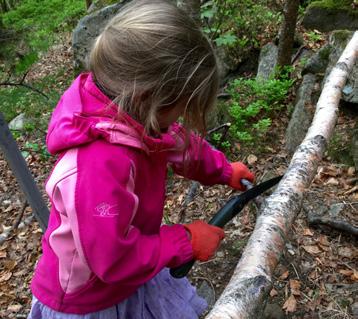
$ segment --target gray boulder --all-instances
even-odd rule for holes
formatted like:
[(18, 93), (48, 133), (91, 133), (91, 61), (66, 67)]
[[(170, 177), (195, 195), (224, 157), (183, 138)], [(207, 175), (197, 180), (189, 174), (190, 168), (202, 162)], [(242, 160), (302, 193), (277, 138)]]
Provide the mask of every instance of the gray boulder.
[(82, 18), (78, 23), (73, 33), (72, 38), (72, 43), (74, 58), (74, 67), (77, 72), (82, 70), (86, 68), (87, 64), (87, 59), (91, 49), (94, 40), (101, 32), (110, 19), (118, 13), (123, 6), (131, 0), (122, 0), (115, 4), (104, 8)]
[(316, 80), (316, 76), (310, 73), (303, 76), (303, 80), (298, 91), (294, 110), (286, 132), (286, 143), (285, 147), (290, 154), (293, 154), (296, 149), (301, 143), (304, 138), (311, 123), (315, 110), (314, 103), (312, 97)]
[(13, 119), (11, 121), (8, 126), (10, 130), (18, 130), (20, 131), (24, 129), (26, 124), (30, 121), (26, 118), (26, 117), (24, 113), (21, 113)]
[(315, 29), (323, 32), (327, 32), (335, 30), (340, 30), (344, 29), (349, 30), (358, 30), (358, 10), (348, 5), (347, 6), (341, 5), (330, 5), (322, 1), (318, 1), (312, 3), (307, 9), (303, 19), (302, 23), (305, 28), (311, 29)]
[(301, 74), (304, 75), (308, 73), (317, 74), (324, 74), (326, 69), (329, 62), (329, 57), (331, 50), (331, 46), (328, 44), (319, 49), (314, 55), (311, 56), (303, 68)]
[(256, 79), (267, 80), (268, 80), (274, 71), (277, 62), (278, 48), (275, 44), (271, 43), (268, 43), (262, 48), (260, 53), (258, 69), (256, 77)]
[[(336, 64), (338, 60), (349, 41), (353, 35), (353, 32), (347, 31), (335, 31), (331, 34), (329, 42), (332, 49), (329, 56), (329, 61), (323, 82), (324, 84), (332, 69)], [(358, 103), (358, 63), (355, 64), (348, 78), (345, 86), (342, 92), (342, 100), (352, 103)]]

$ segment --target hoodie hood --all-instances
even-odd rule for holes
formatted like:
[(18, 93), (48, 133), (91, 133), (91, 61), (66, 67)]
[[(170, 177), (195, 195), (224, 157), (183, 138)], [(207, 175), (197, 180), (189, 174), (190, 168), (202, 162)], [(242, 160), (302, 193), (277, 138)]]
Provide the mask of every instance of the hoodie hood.
[(51, 118), (46, 139), (48, 151), (52, 154), (57, 154), (71, 148), (86, 144), (98, 139), (104, 139), (111, 143), (116, 144), (124, 145), (145, 151), (146, 153), (168, 149), (173, 149), (177, 142), (176, 136), (180, 129), (178, 125), (172, 126), (166, 133), (157, 138), (152, 137), (147, 135), (143, 126), (125, 113), (118, 114), (117, 108), (107, 96), (100, 91), (94, 82), (91, 73), (84, 73), (79, 76), (64, 93), (54, 111)]

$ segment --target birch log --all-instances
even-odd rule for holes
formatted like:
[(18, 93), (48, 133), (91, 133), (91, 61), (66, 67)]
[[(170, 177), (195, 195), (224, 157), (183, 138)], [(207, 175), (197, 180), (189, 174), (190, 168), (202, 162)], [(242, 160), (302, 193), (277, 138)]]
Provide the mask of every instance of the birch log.
[(285, 247), (286, 239), (295, 218), (300, 209), (304, 192), (308, 188), (316, 173), (318, 164), (321, 159), (327, 144), (332, 134), (337, 119), (339, 102), (341, 97), (341, 91), (358, 55), (358, 31), (356, 31), (345, 49), (325, 84), (317, 104), (314, 118), (305, 138), (294, 154), (287, 171), (274, 193), (267, 199), (262, 209), (254, 230), (230, 281), (211, 311), (205, 319), (255, 319), (262, 318), (262, 313), (267, 295), (272, 285), (272, 276), (281, 254)]

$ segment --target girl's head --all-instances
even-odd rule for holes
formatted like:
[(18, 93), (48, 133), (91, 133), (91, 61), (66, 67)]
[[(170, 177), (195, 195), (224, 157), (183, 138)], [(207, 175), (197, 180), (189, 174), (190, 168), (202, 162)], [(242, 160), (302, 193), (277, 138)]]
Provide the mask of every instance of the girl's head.
[(108, 24), (95, 43), (90, 56), (89, 66), (98, 85), (124, 111), (128, 113), (144, 125), (148, 132), (158, 132), (169, 125), (181, 115), (184, 119), (184, 124), (189, 128), (204, 133), (206, 113), (215, 102), (218, 86), (218, 73), (216, 61), (211, 45), (195, 23), (189, 16), (170, 1), (160, 0), (137, 0), (126, 5)]

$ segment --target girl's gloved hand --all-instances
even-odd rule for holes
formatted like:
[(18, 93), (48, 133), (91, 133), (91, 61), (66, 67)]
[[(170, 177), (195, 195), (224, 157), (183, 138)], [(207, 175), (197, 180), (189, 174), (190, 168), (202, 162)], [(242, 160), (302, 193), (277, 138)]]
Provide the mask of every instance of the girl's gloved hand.
[(242, 179), (246, 179), (252, 183), (254, 183), (253, 182), (255, 178), (254, 174), (249, 170), (247, 166), (240, 162), (232, 162), (231, 165), (233, 171), (228, 185), (235, 189), (242, 191), (246, 191), (246, 188), (241, 182)]
[(210, 225), (205, 222), (201, 220), (197, 220), (192, 223), (183, 225), (188, 232), (190, 233), (194, 259), (201, 261), (206, 261), (210, 259), (215, 253), (221, 241), (225, 236), (224, 230), (216, 226)]

